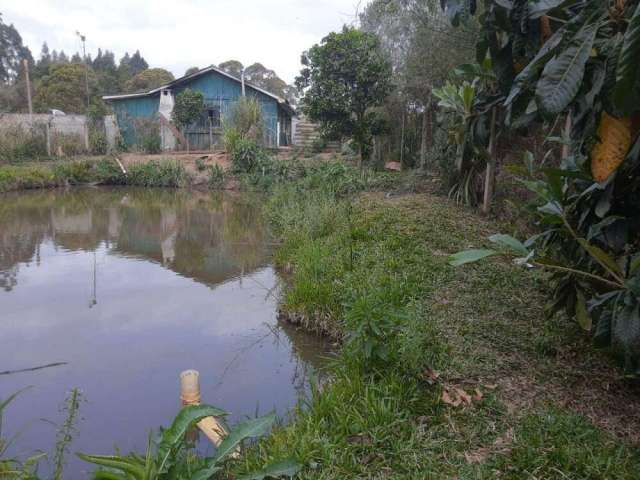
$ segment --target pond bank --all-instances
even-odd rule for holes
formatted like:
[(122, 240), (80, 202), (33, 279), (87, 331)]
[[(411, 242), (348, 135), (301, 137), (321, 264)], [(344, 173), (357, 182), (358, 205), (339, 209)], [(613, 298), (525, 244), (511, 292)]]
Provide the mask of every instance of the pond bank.
[(283, 296), (281, 310), (311, 329), (343, 338), (343, 351), (333, 368), (334, 380), (314, 396), (291, 424), (276, 431), (245, 458), (239, 472), (292, 452), (306, 468), (301, 478), (343, 479), (353, 478), (635, 478), (640, 467), (639, 440), (640, 414), (639, 389), (626, 381), (608, 354), (594, 349), (572, 322), (563, 318), (545, 319), (544, 308), (548, 292), (547, 277), (498, 261), (457, 269), (448, 265), (448, 255), (464, 248), (481, 245), (485, 236), (502, 228), (441, 198), (429, 195), (360, 194), (351, 201), (309, 190), (282, 188), (274, 192), (269, 206), (270, 216), (283, 242), (276, 255), (278, 265), (290, 273), (290, 283)]
[[(180, 188), (187, 187), (203, 189), (219, 189), (226, 188), (237, 189), (237, 185), (225, 174), (230, 169), (227, 154), (213, 153), (211, 154), (151, 155), (124, 154), (117, 157), (91, 157), (54, 161), (30, 162), (0, 165), (0, 192), (57, 187), (73, 185), (119, 185)], [(125, 174), (121, 168), (127, 169)]]

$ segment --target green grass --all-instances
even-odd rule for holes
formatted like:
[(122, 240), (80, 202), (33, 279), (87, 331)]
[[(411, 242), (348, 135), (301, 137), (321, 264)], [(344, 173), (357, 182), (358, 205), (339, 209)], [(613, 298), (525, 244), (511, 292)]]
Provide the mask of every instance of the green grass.
[[(380, 194), (336, 195), (334, 188), (310, 187), (307, 179), (305, 188), (295, 184), (276, 189), (267, 207), (276, 233), (283, 239), (275, 260), (288, 276), (281, 307), (286, 315), (310, 329), (341, 339), (341, 354), (331, 367), (332, 380), (316, 389), (308, 402), (296, 411), (292, 422), (258, 444), (237, 468), (240, 473), (289, 452), (306, 466), (300, 478), (321, 479), (374, 478), (546, 479), (551, 478), (637, 478), (640, 456), (629, 439), (617, 439), (613, 434), (622, 431), (608, 410), (610, 397), (598, 386), (579, 381), (594, 371), (616, 372), (608, 355), (592, 349), (566, 319), (545, 320), (543, 312), (547, 283), (543, 275), (527, 272), (505, 262), (489, 262), (457, 269), (447, 264), (448, 254), (481, 243), (483, 237), (500, 228), (438, 197), (412, 195), (392, 199)], [(443, 390), (482, 394), (469, 405), (452, 406), (443, 401)], [(608, 430), (580, 415), (580, 403), (571, 399), (589, 392), (589, 408)], [(564, 359), (567, 350), (580, 355), (575, 362)], [(627, 387), (618, 380), (610, 379), (619, 393)], [(438, 371), (437, 381), (424, 373)]]
[(99, 159), (87, 159), (69, 160), (46, 163), (33, 163), (21, 165), (0, 165), (0, 192), (25, 189), (50, 188), (69, 185), (92, 184), (115, 185), (126, 185), (152, 187), (167, 187), (176, 188), (189, 186), (191, 177), (182, 165), (176, 161), (169, 159), (161, 161), (157, 160), (131, 165), (127, 175), (123, 175), (117, 163), (111, 158), (106, 157)]

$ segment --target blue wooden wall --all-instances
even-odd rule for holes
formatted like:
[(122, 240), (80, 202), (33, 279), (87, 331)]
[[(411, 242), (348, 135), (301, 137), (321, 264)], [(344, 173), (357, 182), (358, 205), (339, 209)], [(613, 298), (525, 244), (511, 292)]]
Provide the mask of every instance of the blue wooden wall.
[[(216, 72), (211, 71), (179, 84), (172, 89), (174, 97), (187, 88), (201, 92), (204, 96), (206, 106), (219, 106), (222, 122), (234, 104), (242, 95), (241, 83)], [(151, 118), (158, 112), (159, 104), (159, 93), (152, 95), (130, 98), (112, 100), (112, 104), (116, 114), (121, 133), (127, 145), (132, 146), (136, 144), (135, 118)], [(278, 103), (275, 99), (246, 85), (246, 96), (252, 96), (258, 99), (262, 106), (267, 144), (271, 146), (277, 146)]]

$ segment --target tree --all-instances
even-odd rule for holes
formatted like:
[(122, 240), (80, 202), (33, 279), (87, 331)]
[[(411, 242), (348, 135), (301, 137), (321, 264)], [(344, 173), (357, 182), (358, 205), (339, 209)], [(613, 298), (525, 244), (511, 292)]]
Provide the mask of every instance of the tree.
[(369, 157), (374, 135), (380, 133), (380, 118), (372, 109), (380, 106), (392, 90), (391, 77), (391, 65), (380, 50), (380, 42), (376, 35), (345, 26), (340, 33), (333, 32), (302, 55), (302, 63), (304, 67), (295, 82), (300, 89), (306, 89), (302, 102), (302, 110), (312, 120), (320, 123), (322, 134), (328, 138), (351, 137), (359, 149), (361, 161)]
[[(69, 63), (52, 65), (49, 70), (49, 74), (45, 76), (38, 82), (34, 102), (34, 108), (39, 111), (46, 111), (50, 109), (58, 109), (68, 113), (86, 113), (87, 105), (86, 96), (85, 75), (87, 68), (84, 64)], [(96, 80), (94, 72), (89, 69), (88, 74), (90, 93), (95, 94)]]
[(92, 64), (93, 69), (96, 74), (98, 85), (99, 94), (105, 94), (118, 92), (120, 89), (117, 68), (115, 64), (115, 58), (113, 53), (108, 50), (103, 51), (98, 48), (98, 53)]
[(260, 63), (254, 63), (245, 69), (245, 77), (246, 81), (258, 87), (283, 98), (286, 98), (286, 90), (288, 86), (285, 81), (280, 78), (273, 70), (268, 69)]
[(243, 64), (236, 60), (229, 60), (218, 64), (218, 68), (231, 75), (237, 78), (241, 78), (242, 72), (244, 68)]
[(195, 66), (188, 68), (185, 72), (184, 76), (188, 76), (196, 73), (200, 71), (199, 67)]
[(142, 71), (125, 83), (125, 90), (128, 92), (141, 92), (151, 90), (166, 84), (174, 80), (174, 77), (172, 73), (162, 68), (153, 68)]
[(9, 85), (15, 83), (23, 71), (23, 61), (26, 59), (30, 67), (33, 67), (34, 61), (29, 48), (23, 45), (21, 36), (13, 25), (9, 25), (5, 24), (0, 13), (0, 84)]
[(52, 62), (52, 57), (49, 50), (48, 46), (45, 41), (42, 46), (40, 56), (38, 60), (35, 65), (33, 76), (34, 79), (40, 78), (48, 74), (49, 68)]
[(147, 63), (138, 50), (131, 56), (127, 51), (121, 59), (118, 68), (118, 75), (121, 87), (122, 88), (126, 89), (127, 82), (140, 73), (148, 69), (149, 67)]
[[(204, 109), (204, 97), (201, 92), (197, 92), (187, 88), (176, 96), (174, 107), (172, 113), (172, 120), (179, 128), (183, 129), (190, 125), (199, 119)], [(187, 143), (187, 149), (189, 149), (188, 142)]]

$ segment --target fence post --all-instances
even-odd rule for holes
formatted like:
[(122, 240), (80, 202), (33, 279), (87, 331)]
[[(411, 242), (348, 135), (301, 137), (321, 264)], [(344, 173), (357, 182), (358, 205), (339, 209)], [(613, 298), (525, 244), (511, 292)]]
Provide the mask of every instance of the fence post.
[(86, 151), (88, 152), (90, 151), (89, 132), (88, 119), (85, 115), (84, 122), (84, 139)]
[(50, 124), (50, 120), (46, 120), (48, 121), (45, 124), (46, 149), (47, 155), (50, 158), (52, 154), (51, 151), (51, 139)]
[(487, 215), (490, 211), (493, 198), (495, 178), (496, 161), (495, 154), (495, 130), (497, 107), (494, 106), (492, 110), (490, 132), (489, 149), (489, 157), (486, 170), (484, 194), (482, 212)]

